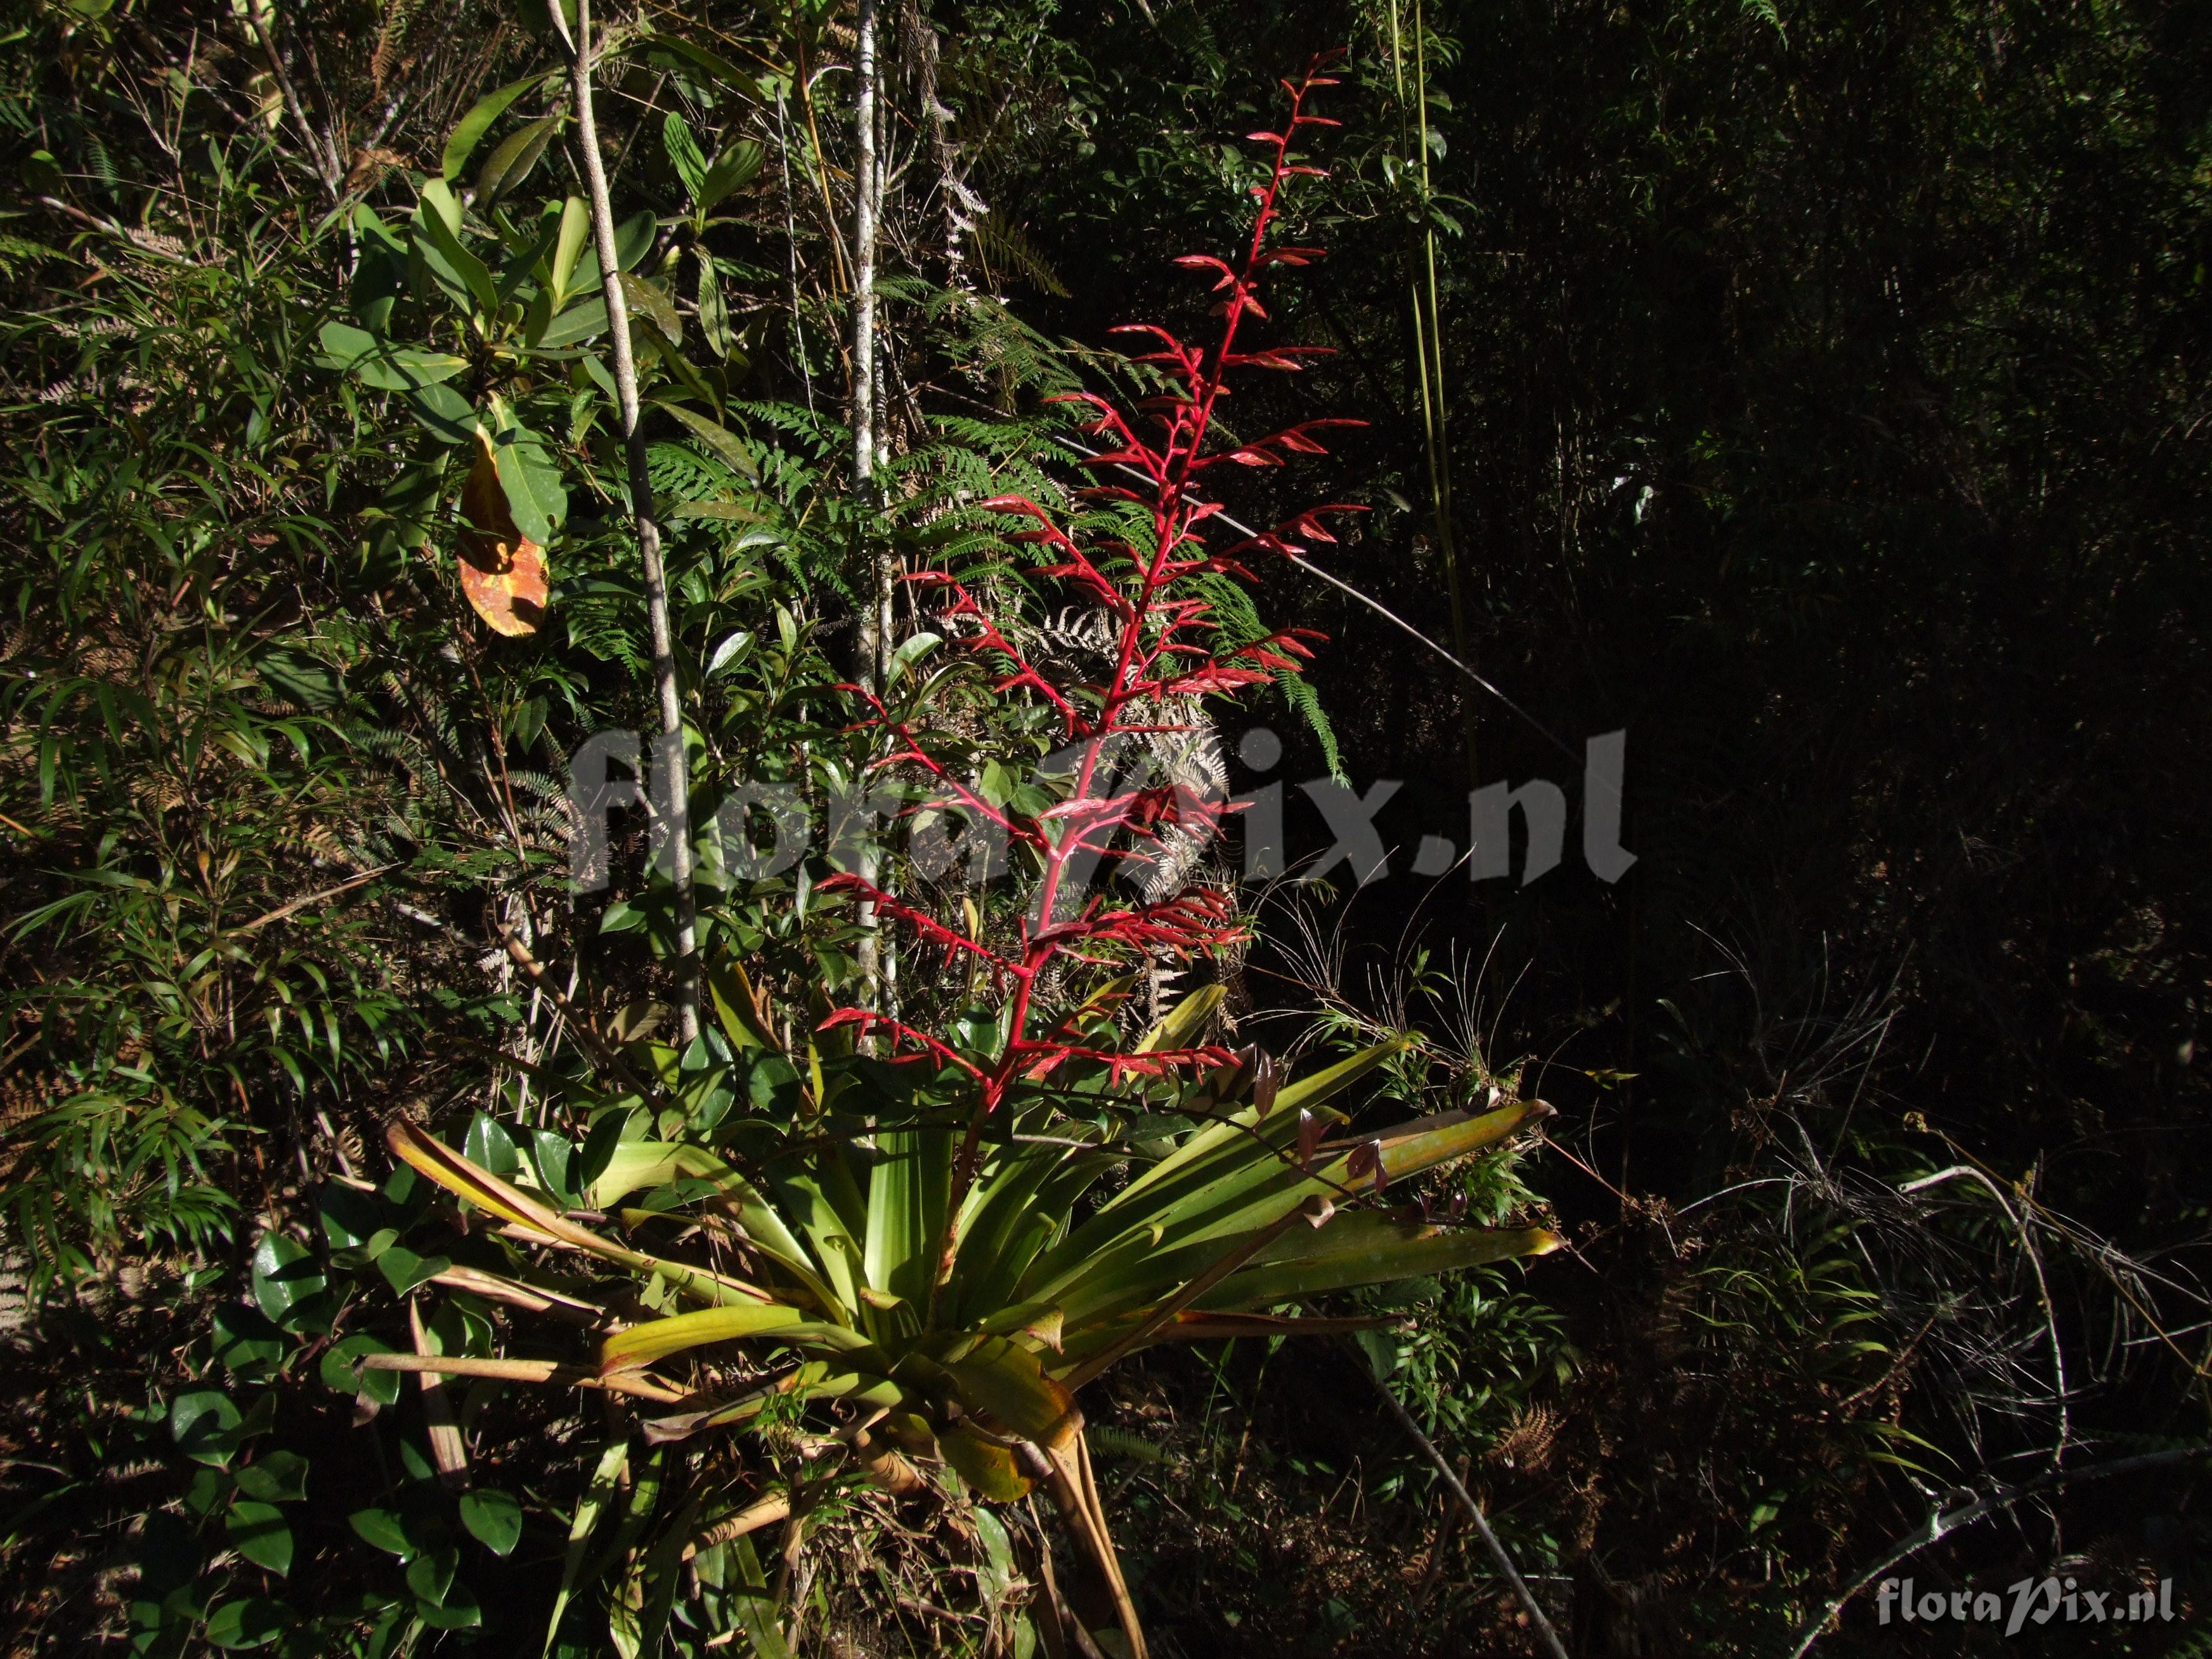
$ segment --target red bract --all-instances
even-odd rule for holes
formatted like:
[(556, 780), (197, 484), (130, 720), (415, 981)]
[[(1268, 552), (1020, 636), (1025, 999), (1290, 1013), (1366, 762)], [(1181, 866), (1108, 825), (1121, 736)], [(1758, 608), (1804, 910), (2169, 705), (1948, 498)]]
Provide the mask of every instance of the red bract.
[(1273, 150), (1267, 182), (1251, 190), (1260, 206), (1241, 264), (1200, 253), (1176, 263), (1213, 277), (1222, 324), (1211, 347), (1194, 347), (1157, 324), (1129, 324), (1115, 330), (1154, 344), (1133, 361), (1158, 368), (1173, 390), (1125, 410), (1093, 392), (1063, 395), (1091, 411), (1083, 428), (1103, 445), (1083, 462), (1099, 479), (1079, 496), (1136, 505), (1151, 521), (1143, 544), (1079, 537), (1048, 507), (1024, 495), (1000, 495), (981, 505), (1025, 522), (1006, 539), (1049, 550), (1039, 576), (1055, 579), (1111, 618), (1110, 672), (1101, 683), (1063, 688), (1031, 662), (981, 600), (949, 572), (931, 570), (911, 576), (945, 635), (987, 665), (996, 695), (1029, 691), (1056, 710), (1079, 757), (1073, 787), (1065, 801), (1035, 815), (1004, 811), (983, 799), (869, 693), (872, 723), (898, 739), (878, 767), (919, 767), (955, 802), (1037, 852), (1043, 868), (1039, 894), (1020, 927), (1018, 949), (999, 951), (855, 876), (838, 876), (830, 884), (873, 899), (880, 915), (909, 927), (951, 961), (964, 954), (985, 962), (1012, 1004), (1004, 1053), (981, 1067), (938, 1038), (867, 1010), (842, 1008), (827, 1023), (887, 1036), (894, 1058), (933, 1056), (975, 1077), (979, 1098), (954, 1171), (953, 1212), (972, 1180), (985, 1123), (1017, 1080), (1043, 1081), (1070, 1063), (1104, 1066), (1111, 1082), (1231, 1062), (1226, 1050), (1208, 1047), (1138, 1052), (1099, 1045), (1097, 1034), (1060, 1025), (1033, 1031), (1039, 987), (1055, 962), (1115, 963), (1150, 951), (1186, 956), (1218, 948), (1239, 936), (1231, 900), (1204, 888), (1119, 908), (1066, 890), (1075, 871), (1089, 872), (1118, 836), (1154, 842), (1164, 826), (1210, 832), (1224, 809), (1180, 791), (1115, 779), (1116, 746), (1175, 729), (1170, 699), (1235, 692), (1298, 668), (1310, 631), (1286, 630), (1239, 645), (1225, 643), (1200, 578), (1250, 579), (1234, 555), (1255, 547), (1291, 556), (1333, 540), (1320, 515), (1364, 509), (1318, 506), (1220, 553), (1207, 549), (1198, 527), (1222, 508), (1194, 493), (1194, 480), (1218, 464), (1267, 467), (1327, 451), (1316, 434), (1359, 422), (1318, 419), (1230, 446), (1209, 447), (1215, 408), (1232, 369), (1294, 371), (1325, 349), (1297, 345), (1236, 349), (1244, 318), (1266, 318), (1256, 291), (1268, 266), (1303, 266), (1322, 256), (1318, 247), (1267, 245), (1285, 182), (1322, 171), (1292, 157), (1291, 143), (1303, 128), (1337, 125), (1304, 112), (1309, 96), (1335, 81), (1321, 72), (1338, 53), (1316, 58), (1300, 80), (1284, 82), (1291, 107), (1281, 131), (1249, 135)]

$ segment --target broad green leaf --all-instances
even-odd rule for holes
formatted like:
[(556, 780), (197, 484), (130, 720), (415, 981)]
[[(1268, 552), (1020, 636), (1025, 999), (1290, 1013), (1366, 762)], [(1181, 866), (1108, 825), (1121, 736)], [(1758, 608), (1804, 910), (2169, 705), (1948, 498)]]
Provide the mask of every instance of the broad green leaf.
[(440, 179), (424, 183), (414, 222), (417, 233), (416, 244), (434, 279), (458, 304), (472, 307), (479, 319), (487, 322), (498, 308), (492, 274), (482, 260), (459, 240), (460, 206)]
[(435, 1606), (442, 1603), (453, 1586), (459, 1563), (458, 1551), (451, 1546), (422, 1549), (408, 1563), (405, 1576), (408, 1587), (422, 1601)]
[(442, 179), (448, 181), (458, 179), (479, 143), (502, 113), (514, 102), (543, 82), (544, 76), (534, 75), (503, 86), (477, 100), (457, 124), (444, 149), (441, 162)]
[(644, 210), (614, 227), (617, 271), (630, 271), (643, 259), (653, 246), (659, 229), (658, 217), (649, 210)]
[(248, 1498), (263, 1503), (275, 1504), (303, 1500), (308, 1461), (299, 1454), (279, 1449), (266, 1453), (250, 1464), (235, 1470), (234, 1476), (239, 1490)]
[(662, 132), (664, 148), (669, 161), (694, 205), (703, 210), (708, 204), (701, 199), (708, 168), (706, 159), (691, 129), (680, 112), (672, 110), (664, 119)]
[(452, 1265), (448, 1258), (442, 1256), (422, 1257), (411, 1250), (395, 1245), (383, 1251), (376, 1259), (376, 1265), (396, 1294), (402, 1296), (444, 1272)]
[(562, 123), (558, 115), (542, 118), (518, 130), (496, 147), (480, 169), (477, 182), (477, 204), (480, 210), (488, 208), (525, 183)]
[(509, 1176), (521, 1167), (521, 1156), (508, 1129), (496, 1120), (481, 1111), (472, 1118), (463, 1143), (464, 1155), (495, 1176)]
[(696, 312), (704, 339), (718, 358), (727, 360), (734, 343), (714, 257), (701, 249), (697, 254)]
[(757, 468), (750, 453), (730, 430), (711, 418), (675, 404), (656, 400), (659, 406), (678, 418), (719, 459), (748, 479), (757, 479)]
[(392, 1352), (392, 1345), (368, 1333), (358, 1333), (347, 1336), (323, 1352), (318, 1372), (324, 1385), (342, 1395), (365, 1394), (374, 1403), (388, 1406), (396, 1402), (399, 1395), (402, 1374), (395, 1371), (356, 1370), (360, 1358), (366, 1354)]
[(341, 370), (349, 370), (359, 359), (379, 349), (383, 343), (374, 335), (366, 331), (337, 320), (325, 322), (319, 331), (319, 340), (331, 366)]
[(871, 1346), (866, 1340), (849, 1329), (810, 1320), (801, 1310), (781, 1304), (706, 1309), (634, 1325), (607, 1338), (602, 1345), (599, 1366), (602, 1375), (639, 1368), (672, 1354), (708, 1344), (765, 1336), (789, 1343), (823, 1346), (842, 1352), (861, 1352)]
[(480, 422), (477, 411), (464, 396), (450, 385), (440, 383), (400, 393), (402, 402), (410, 414), (438, 440), (451, 446), (473, 442)]
[(702, 210), (708, 211), (759, 175), (766, 154), (762, 145), (752, 140), (741, 140), (732, 144), (708, 169), (700, 190), (694, 194)]
[(1022, 1471), (1011, 1449), (985, 1441), (957, 1423), (939, 1433), (939, 1443), (945, 1460), (969, 1487), (994, 1502), (1013, 1502), (1029, 1492), (1032, 1483)]
[(545, 349), (557, 349), (605, 333), (610, 325), (605, 299), (595, 293), (553, 316), (538, 339), (532, 343)]
[(456, 1582), (450, 1585), (442, 1601), (434, 1605), (418, 1601), (415, 1609), (416, 1614), (426, 1624), (442, 1629), (472, 1629), (479, 1626), (483, 1620), (481, 1605), (472, 1591), (465, 1584)]
[(356, 378), (374, 389), (390, 392), (416, 391), (449, 380), (468, 369), (468, 360), (455, 356), (404, 349), (387, 349), (361, 357), (350, 368)]
[(496, 1489), (478, 1489), (462, 1495), (459, 1506), (461, 1520), (469, 1532), (495, 1554), (503, 1558), (512, 1553), (522, 1531), (522, 1514), (520, 1504), (512, 1495)]
[(280, 1576), (288, 1574), (294, 1555), (294, 1536), (281, 1510), (270, 1503), (244, 1498), (232, 1503), (224, 1524), (231, 1545), (249, 1561)]
[(572, 284), (577, 270), (577, 262), (592, 232), (589, 206), (580, 198), (571, 195), (563, 201), (558, 231), (550, 270), (555, 308), (558, 310), (575, 290)]
[(231, 1371), (258, 1376), (276, 1365), (283, 1358), (288, 1346), (282, 1330), (258, 1310), (239, 1303), (220, 1307), (214, 1316), (216, 1359)]
[(212, 1390), (198, 1390), (178, 1396), (170, 1405), (169, 1419), (173, 1440), (187, 1456), (198, 1462), (217, 1468), (224, 1467), (235, 1453), (244, 1418), (234, 1403), (222, 1392)]
[(261, 1647), (280, 1638), (289, 1621), (283, 1607), (264, 1598), (251, 1597), (221, 1604), (210, 1611), (204, 1633), (210, 1645), (224, 1650), (243, 1650)]
[(680, 346), (683, 337), (683, 320), (673, 301), (658, 283), (623, 271), (617, 273), (617, 281), (631, 314), (653, 323), (672, 345)]
[(325, 1183), (319, 1195), (319, 1212), (325, 1236), (334, 1249), (349, 1249), (361, 1247), (385, 1224), (385, 1214), (373, 1194), (335, 1181)]
[(886, 667), (884, 678), (886, 692), (896, 685), (908, 670), (942, 643), (941, 635), (925, 631), (911, 635), (899, 644)]
[(282, 1327), (307, 1303), (324, 1291), (327, 1280), (315, 1260), (304, 1246), (279, 1233), (264, 1233), (254, 1254), (252, 1265), (252, 1280), (255, 1297), (264, 1315)]
[(1044, 1374), (1037, 1355), (1004, 1337), (988, 1338), (963, 1358), (945, 1364), (966, 1405), (987, 1413), (1023, 1438), (1042, 1442), (1065, 1431), (1074, 1399), (1061, 1384)]
[(549, 1623), (544, 1651), (550, 1655), (559, 1632), (562, 1620), (584, 1566), (591, 1536), (609, 1499), (613, 1496), (628, 1461), (629, 1440), (622, 1436), (605, 1449), (572, 1522), (563, 1565), (562, 1581)]
[(542, 547), (550, 545), (566, 520), (567, 495), (558, 469), (541, 436), (519, 426), (500, 434), (494, 440), (493, 456), (498, 479), (519, 532)]
[(418, 1547), (397, 1514), (381, 1508), (368, 1508), (352, 1512), (348, 1519), (354, 1532), (374, 1547), (398, 1557), (403, 1562), (412, 1559)]
[(1257, 1309), (1334, 1291), (1434, 1275), (1490, 1262), (1547, 1254), (1562, 1243), (1556, 1235), (1542, 1228), (1502, 1230), (1431, 1226), (1395, 1220), (1377, 1212), (1345, 1212), (1315, 1235), (1287, 1235), (1263, 1254), (1268, 1259), (1239, 1271), (1199, 1300), (1199, 1307), (1212, 1310)]

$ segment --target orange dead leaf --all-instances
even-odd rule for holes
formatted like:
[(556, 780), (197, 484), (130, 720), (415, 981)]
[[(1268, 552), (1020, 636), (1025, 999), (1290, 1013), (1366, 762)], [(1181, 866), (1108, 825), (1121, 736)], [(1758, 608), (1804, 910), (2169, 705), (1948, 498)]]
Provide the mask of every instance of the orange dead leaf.
[(478, 453), (464, 488), (461, 504), (464, 526), (458, 550), (459, 575), (465, 595), (479, 617), (498, 634), (517, 637), (534, 634), (544, 617), (550, 593), (543, 548), (522, 535), (516, 526), (500, 483), (489, 436), (478, 429)]

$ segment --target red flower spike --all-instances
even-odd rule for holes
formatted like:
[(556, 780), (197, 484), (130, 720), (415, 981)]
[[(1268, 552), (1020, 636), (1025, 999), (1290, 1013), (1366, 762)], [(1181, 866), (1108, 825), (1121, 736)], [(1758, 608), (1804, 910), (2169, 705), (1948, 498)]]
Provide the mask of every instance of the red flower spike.
[[(1195, 492), (1200, 474), (1209, 465), (1278, 466), (1294, 456), (1325, 453), (1318, 434), (1341, 421), (1316, 421), (1206, 453), (1228, 375), (1243, 368), (1296, 372), (1326, 348), (1239, 343), (1240, 331), (1268, 319), (1258, 288), (1272, 267), (1301, 268), (1323, 251), (1289, 241), (1268, 246), (1289, 181), (1322, 171), (1289, 152), (1302, 127), (1334, 125), (1304, 107), (1339, 54), (1322, 55), (1285, 86), (1290, 106), (1278, 130), (1249, 135), (1274, 149), (1241, 258), (1185, 254), (1178, 266), (1211, 276), (1220, 299), (1218, 334), (1200, 349), (1155, 324), (1123, 324), (1129, 361), (1160, 368), (1167, 385), (1130, 406), (1085, 392), (1056, 399), (1085, 405), (1077, 422), (1105, 441), (1085, 464), (1097, 482), (1071, 492), (1077, 504), (1137, 509), (1136, 547), (1018, 493), (990, 496), (979, 508), (1028, 520), (1002, 532), (1005, 542), (1039, 550), (1027, 579), (1063, 583), (1110, 621), (1109, 669), (1092, 685), (1058, 686), (1013, 641), (1020, 635), (946, 570), (913, 573), (948, 640), (975, 654), (997, 696), (1028, 696), (1054, 708), (1079, 747), (1081, 766), (1069, 796), (1036, 814), (987, 802), (874, 697), (860, 693), (870, 725), (889, 738), (876, 767), (926, 773), (937, 793), (1029, 848), (1043, 869), (1035, 908), (1015, 943), (992, 949), (957, 925), (851, 876), (829, 884), (869, 898), (888, 921), (909, 928), (950, 963), (964, 955), (988, 969), (1006, 999), (1010, 1040), (1000, 1057), (980, 1064), (942, 1039), (863, 1009), (839, 1009), (829, 1021), (884, 1038), (893, 1059), (930, 1058), (976, 1079), (977, 1105), (954, 1165), (956, 1212), (980, 1164), (981, 1127), (1020, 1079), (1048, 1079), (1070, 1067), (1103, 1069), (1109, 1085), (1233, 1064), (1227, 1050), (1208, 1046), (1138, 1054), (1118, 1047), (1095, 1001), (1082, 1016), (1048, 1022), (1034, 999), (1053, 965), (1123, 968), (1148, 952), (1185, 957), (1242, 938), (1232, 896), (1202, 888), (1141, 904), (1075, 890), (1080, 860), (1103, 855), (1157, 867), (1165, 833), (1210, 834), (1238, 805), (1204, 799), (1187, 788), (1125, 786), (1108, 741), (1179, 729), (1171, 699), (1232, 692), (1298, 668), (1316, 634), (1291, 629), (1229, 645), (1199, 580), (1252, 577), (1237, 554), (1255, 547), (1285, 554), (1334, 540), (1317, 507), (1217, 553), (1198, 532), (1221, 507)], [(1309, 1120), (1298, 1130), (1302, 1160), (1317, 1153), (1322, 1125)], [(1271, 1103), (1273, 1072), (1262, 1065), (1255, 1090)]]

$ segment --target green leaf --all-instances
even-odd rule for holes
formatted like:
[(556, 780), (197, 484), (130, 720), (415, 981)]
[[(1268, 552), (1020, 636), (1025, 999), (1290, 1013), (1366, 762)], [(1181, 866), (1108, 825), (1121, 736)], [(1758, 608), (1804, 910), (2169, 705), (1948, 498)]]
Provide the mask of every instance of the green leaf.
[(449, 137), (442, 155), (441, 172), (444, 180), (458, 179), (478, 144), (500, 117), (513, 104), (546, 77), (534, 75), (506, 85), (480, 98), (464, 115)]
[(698, 191), (693, 192), (702, 211), (708, 211), (758, 176), (766, 156), (762, 144), (745, 139), (734, 143), (720, 156), (708, 170)]
[(458, 304), (473, 307), (479, 319), (487, 322), (498, 310), (496, 294), (491, 274), (483, 261), (463, 245), (459, 235), (461, 216), (459, 204), (441, 180), (425, 182), (413, 221), (416, 232), (416, 245), (433, 277)]
[(396, 1244), (379, 1255), (375, 1263), (396, 1294), (403, 1295), (450, 1268), (451, 1260), (441, 1255), (425, 1258)]
[(418, 1547), (398, 1516), (392, 1511), (378, 1508), (368, 1508), (352, 1512), (348, 1520), (356, 1534), (374, 1547), (392, 1554), (405, 1561), (412, 1559)]
[(280, 1510), (267, 1502), (243, 1499), (233, 1502), (226, 1520), (226, 1531), (233, 1547), (249, 1561), (280, 1576), (288, 1574), (294, 1555), (294, 1536)]
[(1545, 1254), (1559, 1247), (1559, 1237), (1544, 1229), (1502, 1230), (1433, 1227), (1396, 1220), (1377, 1211), (1343, 1212), (1316, 1234), (1294, 1229), (1197, 1303), (1200, 1309), (1217, 1310), (1261, 1308), (1330, 1291), (1423, 1277), (1495, 1261)]
[(416, 1615), (426, 1624), (442, 1629), (471, 1629), (482, 1625), (482, 1611), (479, 1602), (466, 1585), (456, 1583), (450, 1586), (442, 1601), (434, 1605), (418, 1601), (416, 1609)]
[(994, 1502), (1014, 1502), (1029, 1492), (1032, 1484), (1022, 1472), (1011, 1449), (983, 1440), (961, 1425), (954, 1424), (939, 1435), (939, 1443), (945, 1459), (968, 1486)]
[(988, 1414), (1024, 1439), (1044, 1441), (1066, 1420), (1075, 1402), (1062, 1384), (1044, 1375), (1037, 1355), (1003, 1337), (993, 1337), (977, 1345), (968, 1355), (945, 1366), (955, 1380), (963, 1403)]
[(268, 1644), (282, 1635), (288, 1623), (283, 1607), (266, 1599), (252, 1597), (222, 1604), (210, 1612), (204, 1631), (206, 1640), (216, 1648), (229, 1650), (249, 1650)]
[(280, 1233), (264, 1233), (252, 1260), (252, 1280), (254, 1295), (264, 1314), (282, 1327), (297, 1309), (325, 1290), (327, 1281), (318, 1263), (305, 1247)]
[(463, 1155), (493, 1174), (502, 1176), (512, 1176), (520, 1166), (520, 1155), (511, 1134), (505, 1127), (485, 1113), (478, 1112), (471, 1121), (464, 1140)]
[(703, 210), (708, 204), (701, 199), (708, 168), (706, 160), (690, 128), (679, 112), (671, 111), (664, 120), (662, 133), (664, 148), (672, 167), (695, 205)]
[(495, 1555), (504, 1558), (512, 1553), (522, 1532), (522, 1513), (519, 1502), (508, 1493), (495, 1489), (481, 1489), (465, 1493), (459, 1501), (459, 1516), (467, 1530)]
[(396, 1403), (400, 1393), (401, 1374), (394, 1371), (356, 1370), (361, 1356), (393, 1352), (391, 1344), (367, 1333), (357, 1333), (343, 1339), (322, 1353), (318, 1373), (324, 1385), (342, 1395), (364, 1394), (380, 1406)]
[(639, 212), (615, 227), (616, 255), (618, 272), (633, 270), (653, 246), (659, 227), (658, 218), (650, 210)]
[(757, 468), (750, 453), (732, 433), (710, 417), (672, 403), (656, 400), (657, 405), (679, 419), (718, 458), (748, 479), (757, 479)]
[(532, 1130), (530, 1144), (526, 1149), (538, 1185), (557, 1209), (578, 1208), (584, 1200), (579, 1184), (573, 1182), (571, 1170), (576, 1151), (568, 1140), (550, 1130)]
[(434, 1606), (443, 1603), (453, 1584), (459, 1560), (458, 1551), (449, 1546), (422, 1551), (408, 1564), (404, 1576), (409, 1589), (423, 1601)]
[(229, 1370), (257, 1375), (266, 1371), (281, 1361), (287, 1345), (282, 1330), (257, 1309), (243, 1304), (228, 1304), (217, 1310), (213, 1321), (216, 1334), (216, 1358)]
[(495, 468), (509, 508), (520, 533), (542, 547), (550, 544), (566, 520), (567, 493), (544, 438), (526, 428), (516, 427), (495, 437), (493, 449)]
[(683, 321), (672, 301), (656, 283), (622, 271), (617, 274), (617, 283), (631, 313), (653, 323), (672, 344), (680, 345), (683, 338)]
[(562, 124), (557, 114), (536, 120), (518, 130), (496, 147), (480, 169), (477, 183), (477, 204), (480, 210), (488, 208), (525, 182)]
[(641, 52), (648, 58), (707, 79), (754, 103), (768, 102), (757, 79), (722, 56), (674, 35), (655, 33), (641, 36), (630, 49)]
[(872, 1346), (853, 1331), (811, 1321), (800, 1310), (781, 1304), (764, 1304), (712, 1308), (639, 1323), (606, 1338), (602, 1346), (599, 1366), (602, 1375), (641, 1367), (667, 1355), (718, 1342), (761, 1337), (825, 1346), (845, 1352), (860, 1352)]
[(570, 285), (576, 271), (578, 259), (592, 232), (589, 206), (580, 198), (571, 195), (563, 201), (556, 240), (550, 270), (555, 309), (564, 305), (574, 290)]
[(899, 644), (885, 670), (884, 686), (886, 691), (896, 684), (908, 669), (942, 643), (941, 635), (925, 631), (912, 635)]
[(182, 1395), (171, 1403), (169, 1419), (173, 1440), (187, 1456), (199, 1462), (218, 1468), (227, 1465), (236, 1449), (243, 1419), (236, 1406), (222, 1392), (203, 1389)]
[(544, 1652), (550, 1655), (565, 1611), (584, 1565), (591, 1537), (600, 1516), (615, 1492), (618, 1479), (627, 1465), (629, 1445), (626, 1437), (617, 1437), (603, 1453), (582, 1501), (578, 1505), (570, 1528), (561, 1583), (548, 1626)]
[(610, 323), (605, 298), (596, 294), (556, 314), (534, 343), (544, 349), (556, 349), (606, 332)]
[(717, 262), (711, 254), (701, 250), (697, 252), (696, 309), (702, 337), (718, 358), (727, 360), (734, 341), (729, 325), (728, 313), (717, 273)]
[(473, 442), (479, 421), (476, 410), (460, 392), (447, 384), (435, 384), (400, 393), (402, 404), (423, 427), (442, 442), (453, 446)]
[(269, 1504), (304, 1500), (304, 1484), (309, 1465), (307, 1458), (296, 1453), (281, 1449), (269, 1452), (235, 1472), (234, 1476), (239, 1490), (249, 1498)]
[(337, 320), (325, 322), (319, 334), (319, 342), (332, 367), (343, 370), (350, 369), (359, 359), (379, 349), (383, 343), (374, 335), (366, 331)]

